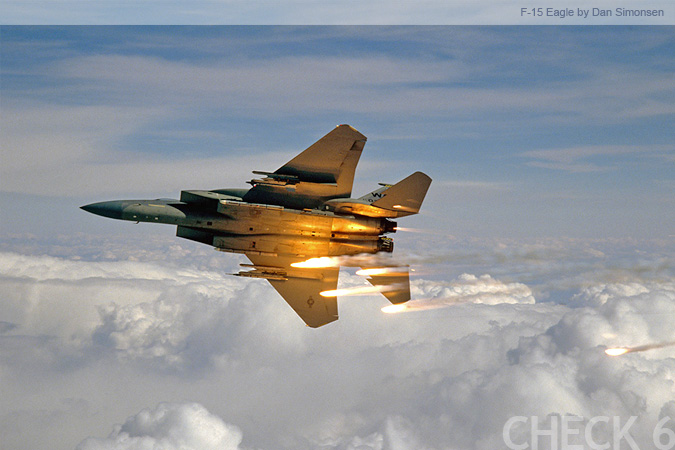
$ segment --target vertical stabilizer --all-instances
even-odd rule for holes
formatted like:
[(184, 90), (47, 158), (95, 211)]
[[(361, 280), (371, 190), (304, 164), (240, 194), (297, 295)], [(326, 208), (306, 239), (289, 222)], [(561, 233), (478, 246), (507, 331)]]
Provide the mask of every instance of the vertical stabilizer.
[(418, 213), (431, 182), (431, 178), (422, 172), (416, 172), (382, 192), (382, 198), (372, 203), (373, 206), (396, 212), (398, 217)]

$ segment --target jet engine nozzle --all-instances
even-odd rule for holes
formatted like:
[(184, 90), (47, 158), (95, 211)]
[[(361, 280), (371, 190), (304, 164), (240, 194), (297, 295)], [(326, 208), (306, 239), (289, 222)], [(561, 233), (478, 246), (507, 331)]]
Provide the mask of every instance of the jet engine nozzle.
[(393, 252), (394, 244), (393, 239), (385, 237), (380, 237), (378, 241), (378, 246), (377, 244), (378, 251), (388, 252), (389, 253)]
[(395, 233), (397, 229), (397, 222), (388, 220), (389, 219), (383, 219), (382, 224), (383, 229), (383, 233)]

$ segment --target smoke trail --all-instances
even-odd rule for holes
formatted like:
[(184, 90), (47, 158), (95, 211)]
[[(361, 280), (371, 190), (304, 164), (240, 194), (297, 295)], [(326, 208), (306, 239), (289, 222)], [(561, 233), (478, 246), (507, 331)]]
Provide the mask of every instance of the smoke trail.
[(381, 311), (389, 314), (405, 312), (420, 311), (444, 308), (449, 306), (467, 303), (471, 303), (470, 299), (445, 298), (441, 299), (437, 298), (429, 298), (425, 299), (419, 299), (411, 300), (405, 303), (390, 305), (381, 308)]
[(605, 353), (610, 356), (620, 356), (629, 353), (641, 352), (649, 350), (658, 349), (673, 346), (675, 346), (675, 341), (673, 342), (666, 342), (662, 343), (648, 344), (640, 346), (632, 347), (623, 347), (609, 348), (605, 350)]
[[(397, 313), (430, 310), (451, 307), (455, 305), (472, 303), (494, 305), (507, 303), (512, 304), (535, 304), (535, 299), (531, 290), (526, 285), (519, 283), (504, 283), (486, 274), (479, 277), (468, 274), (462, 274), (456, 281), (443, 286), (441, 290), (433, 289), (426, 289), (421, 285), (422, 295), (426, 294), (424, 298), (417, 298), (404, 304), (392, 306), (387, 306), (381, 310), (386, 313)], [(430, 293), (433, 297), (427, 297)]]

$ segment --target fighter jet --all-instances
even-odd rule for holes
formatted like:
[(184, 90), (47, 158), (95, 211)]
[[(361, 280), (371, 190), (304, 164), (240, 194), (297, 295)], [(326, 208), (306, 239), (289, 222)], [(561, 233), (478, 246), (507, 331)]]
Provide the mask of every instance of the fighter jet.
[(370, 283), (395, 305), (410, 300), (408, 270), (372, 256), (380, 252), (389, 253), (393, 252), (393, 240), (383, 235), (396, 232), (397, 224), (392, 219), (418, 213), (431, 181), (423, 172), (416, 172), (394, 185), (384, 184), (374, 191), (360, 198), (350, 198), (356, 167), (367, 138), (349, 125), (340, 125), (274, 172), (252, 172), (260, 177), (249, 181), (251, 189), (186, 190), (181, 192), (180, 199), (134, 200), (108, 201), (81, 206), (83, 210), (105, 217), (130, 221), (177, 225), (177, 236), (212, 246), (221, 251), (245, 254), (252, 264), (240, 264), (250, 270), (240, 271), (237, 276), (267, 279), (308, 326), (316, 328), (338, 319), (337, 298), (326, 293), (336, 292), (340, 265), (367, 267)]

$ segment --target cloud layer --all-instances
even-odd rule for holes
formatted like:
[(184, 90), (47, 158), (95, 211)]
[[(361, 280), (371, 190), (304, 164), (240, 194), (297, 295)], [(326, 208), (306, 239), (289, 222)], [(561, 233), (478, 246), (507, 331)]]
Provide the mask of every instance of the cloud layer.
[[(101, 249), (85, 246), (86, 259), (31, 254), (31, 250), (0, 252), (1, 316), (0, 382), (5, 393), (0, 404), (2, 437), (15, 449), (122, 449), (158, 445), (168, 448), (206, 448), (215, 442), (228, 448), (359, 449), (502, 449), (504, 424), (513, 416), (537, 417), (544, 423), (566, 415), (578, 416), (580, 428), (595, 416), (639, 417), (630, 434), (642, 448), (650, 448), (651, 433), (661, 417), (674, 413), (675, 364), (670, 347), (610, 358), (604, 348), (674, 341), (669, 319), (675, 309), (671, 251), (666, 247), (639, 254), (639, 270), (630, 271), (620, 252), (594, 242), (574, 245), (595, 249), (568, 266), (559, 263), (572, 244), (558, 241), (527, 248), (522, 242), (503, 243), (491, 252), (482, 247), (482, 260), (462, 264), (494, 275), (451, 275), (455, 263), (425, 263), (411, 282), (416, 303), (445, 307), (391, 315), (379, 312), (386, 300), (377, 296), (347, 297), (340, 300), (341, 321), (316, 330), (307, 328), (266, 283), (224, 276), (238, 262), (235, 255), (216, 255), (213, 265), (226, 264), (217, 271), (202, 268), (206, 250), (181, 243), (168, 247), (150, 245), (132, 261), (120, 260), (126, 247), (104, 242)], [(509, 433), (514, 443), (532, 442), (528, 427), (515, 426)], [(339, 287), (365, 286), (364, 279), (345, 271)], [(538, 268), (527, 283), (513, 281), (513, 274)], [(613, 276), (598, 270), (590, 260), (616, 267)], [(597, 425), (597, 443), (613, 429)], [(534, 280), (558, 276), (561, 284)], [(428, 239), (416, 238), (420, 249)], [(40, 425), (42, 434), (28, 432)]]
[(211, 414), (202, 406), (198, 404), (174, 404), (162, 403), (152, 410), (144, 410), (126, 420), (124, 424), (117, 426), (108, 438), (104, 439), (89, 438), (77, 446), (76, 450), (139, 450), (160, 448), (166, 450), (238, 450), (242, 437), (238, 429), (225, 423), (219, 418)]

